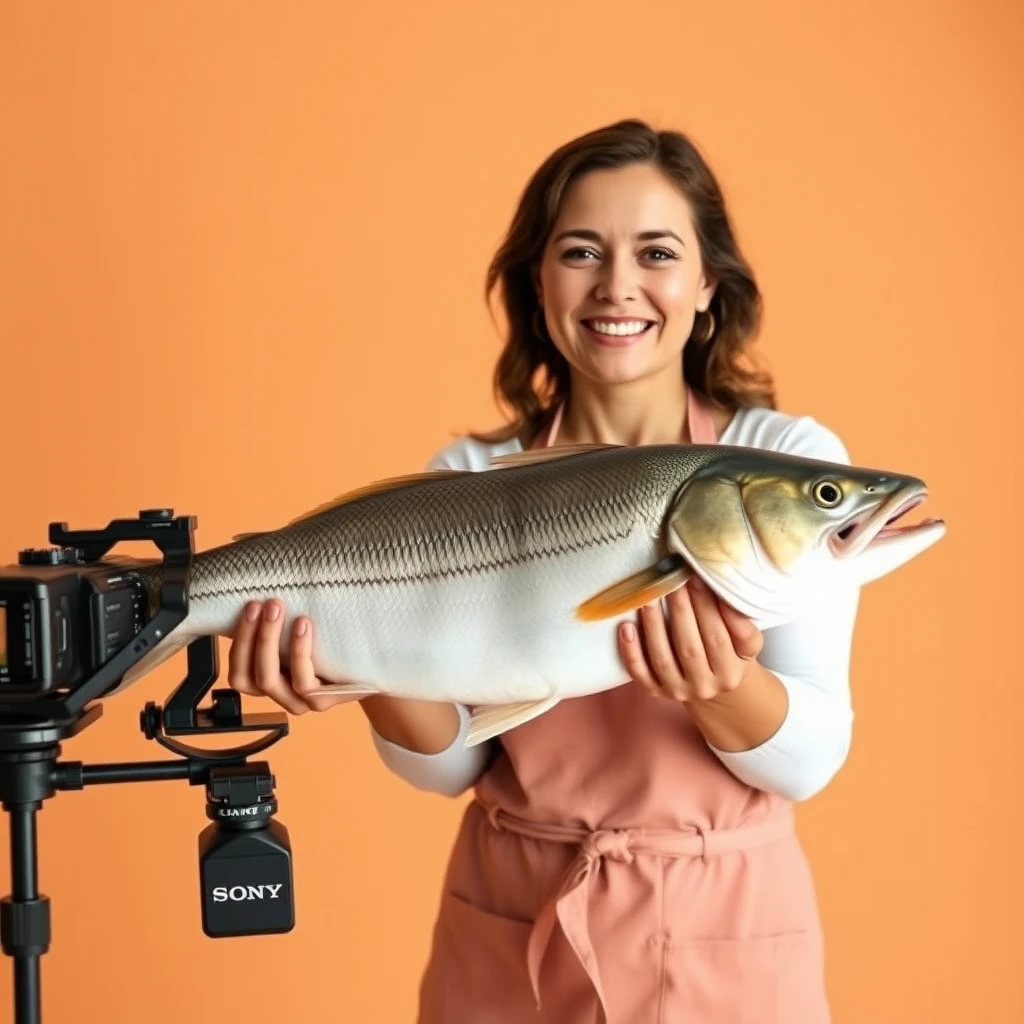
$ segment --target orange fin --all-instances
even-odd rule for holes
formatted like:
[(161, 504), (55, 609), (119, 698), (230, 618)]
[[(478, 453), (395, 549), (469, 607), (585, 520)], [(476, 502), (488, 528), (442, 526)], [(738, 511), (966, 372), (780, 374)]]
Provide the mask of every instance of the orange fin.
[(615, 584), (593, 596), (577, 608), (576, 614), (579, 619), (590, 621), (613, 617), (639, 608), (663, 597), (687, 583), (693, 573), (679, 555), (670, 555), (653, 565)]
[(392, 477), (374, 481), (351, 490), (312, 509), (297, 516), (288, 522), (289, 526), (362, 498), (419, 483), (441, 478), (465, 475), (469, 470), (428, 470), (428, 471)]
[(497, 467), (510, 467), (542, 463), (586, 453), (623, 447), (622, 445), (601, 443), (583, 443), (575, 445), (567, 445), (541, 449), (533, 449), (496, 456), (490, 459), (490, 465)]

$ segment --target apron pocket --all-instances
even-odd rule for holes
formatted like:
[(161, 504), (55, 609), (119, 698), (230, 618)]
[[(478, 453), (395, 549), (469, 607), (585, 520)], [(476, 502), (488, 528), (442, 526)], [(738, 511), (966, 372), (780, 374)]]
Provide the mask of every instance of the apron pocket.
[(666, 950), (663, 1019), (667, 1024), (695, 1021), (710, 1024), (831, 1024), (826, 994), (821, 939), (817, 931), (800, 931), (764, 937), (670, 941)]
[(527, 948), (532, 922), (505, 917), (484, 909), (449, 891), (443, 894), (434, 934), (434, 945), (421, 988), (421, 1007), (418, 1024), (511, 1024), (538, 1020), (526, 965)]

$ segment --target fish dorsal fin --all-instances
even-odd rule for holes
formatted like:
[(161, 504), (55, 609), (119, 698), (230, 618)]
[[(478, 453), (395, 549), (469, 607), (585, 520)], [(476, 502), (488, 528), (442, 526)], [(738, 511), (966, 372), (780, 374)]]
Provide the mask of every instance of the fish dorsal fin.
[(362, 485), (297, 516), (287, 522), (290, 526), (309, 519), (328, 511), (369, 496), (399, 489), (403, 487), (448, 477), (462, 476), (471, 471), (439, 469), (385, 478)]
[(540, 449), (532, 449), (495, 456), (489, 460), (491, 466), (498, 468), (504, 468), (548, 462), (587, 453), (624, 447), (617, 444), (591, 442)]

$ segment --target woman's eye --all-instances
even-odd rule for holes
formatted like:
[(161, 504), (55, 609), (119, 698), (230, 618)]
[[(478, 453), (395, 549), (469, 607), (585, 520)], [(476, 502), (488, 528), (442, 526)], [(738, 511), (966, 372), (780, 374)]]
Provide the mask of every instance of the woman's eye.
[[(563, 252), (562, 259), (570, 261), (589, 261), (599, 259), (601, 255), (588, 247), (573, 247)], [(672, 261), (678, 258), (674, 252), (663, 247), (654, 247), (640, 252), (640, 258), (660, 262)]]

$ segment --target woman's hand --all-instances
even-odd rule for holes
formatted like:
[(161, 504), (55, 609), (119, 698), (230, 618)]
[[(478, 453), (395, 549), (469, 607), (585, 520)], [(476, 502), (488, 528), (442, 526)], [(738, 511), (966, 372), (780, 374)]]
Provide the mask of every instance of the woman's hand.
[(746, 677), (762, 647), (763, 636), (750, 619), (719, 600), (702, 581), (695, 577), (666, 597), (667, 616), (658, 601), (640, 609), (640, 631), (630, 623), (622, 628), (620, 649), (626, 668), (633, 679), (653, 694), (684, 702), (709, 701), (737, 689)]
[(751, 620), (720, 600), (696, 577), (666, 597), (667, 616), (658, 602), (640, 609), (640, 631), (631, 623), (622, 626), (620, 648), (624, 663), (632, 678), (650, 693), (684, 703), (694, 723), (711, 746), (724, 751), (745, 751), (763, 744), (777, 732), (788, 714), (788, 693), (780, 679), (757, 662), (764, 638)]
[(289, 648), (289, 663), (287, 671), (281, 669), (280, 644), (284, 618), (283, 603), (273, 598), (262, 605), (253, 601), (245, 608), (229, 650), (228, 685), (237, 692), (253, 696), (267, 696), (295, 716), (311, 710), (324, 711), (338, 704), (349, 702), (359, 697), (340, 695), (316, 696), (314, 692), (322, 683), (315, 673), (312, 659), (313, 631), (312, 623), (306, 617), (298, 617), (293, 624)]

